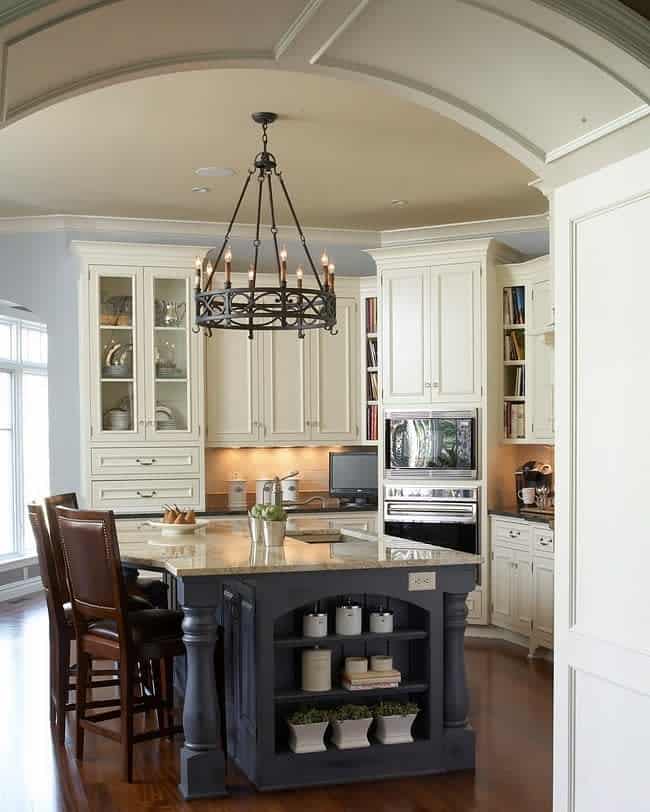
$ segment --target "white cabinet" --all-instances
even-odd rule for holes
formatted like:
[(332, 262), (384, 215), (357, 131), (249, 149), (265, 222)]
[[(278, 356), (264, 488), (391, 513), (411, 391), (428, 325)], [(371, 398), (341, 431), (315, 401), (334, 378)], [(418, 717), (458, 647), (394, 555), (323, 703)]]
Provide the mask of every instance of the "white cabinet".
[(383, 398), (385, 403), (407, 403), (411, 405), (426, 403), (475, 401), (481, 399), (481, 266), (478, 260), (413, 269), (387, 269), (382, 272), (382, 306)]
[(80, 323), (82, 440), (84, 453), (82, 503), (93, 508), (158, 512), (166, 500), (198, 509), (204, 506), (203, 439), (203, 337), (192, 332), (193, 300), (193, 251), (183, 247), (73, 242), (72, 248), (82, 259)]
[(528, 343), (531, 358), (532, 388), (531, 398), (532, 404), (531, 427), (531, 442), (554, 442), (554, 436), (554, 332), (543, 332), (529, 337)]
[(207, 342), (207, 445), (212, 446), (246, 445), (250, 446), (354, 444), (359, 438), (359, 400), (358, 319), (356, 298), (339, 296), (337, 302), (337, 331), (334, 335), (320, 330), (307, 331), (303, 340), (293, 331), (268, 331), (249, 339), (244, 331), (215, 330)]
[[(532, 281), (530, 285), (530, 304), (531, 313), (528, 322), (529, 330), (532, 334), (548, 331), (554, 329), (554, 308), (553, 291), (551, 279), (549, 278), (543, 278)], [(542, 273), (544, 277), (550, 272), (550, 268), (545, 268)]]
[(491, 610), (490, 615), (492, 625), (511, 631), (529, 638), (529, 648), (531, 655), (538, 646), (553, 647), (553, 554), (554, 536), (553, 531), (542, 525), (537, 525), (520, 520), (493, 516), (491, 522)]

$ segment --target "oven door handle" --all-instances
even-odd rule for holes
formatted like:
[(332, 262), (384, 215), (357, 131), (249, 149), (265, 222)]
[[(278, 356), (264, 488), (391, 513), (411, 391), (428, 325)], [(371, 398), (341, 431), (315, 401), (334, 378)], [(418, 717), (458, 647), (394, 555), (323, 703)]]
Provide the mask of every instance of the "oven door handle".
[(456, 506), (445, 505), (443, 510), (440, 505), (405, 504), (386, 503), (385, 508), (385, 521), (397, 521), (448, 524), (475, 524), (477, 517), (477, 508), (475, 504), (469, 505), (465, 504)]

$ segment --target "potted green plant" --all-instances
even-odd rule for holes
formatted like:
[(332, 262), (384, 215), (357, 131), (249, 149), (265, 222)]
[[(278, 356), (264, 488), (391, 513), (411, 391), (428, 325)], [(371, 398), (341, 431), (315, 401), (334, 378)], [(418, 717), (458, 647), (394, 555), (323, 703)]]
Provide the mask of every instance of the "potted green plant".
[(263, 541), (266, 546), (273, 547), (282, 546), (285, 539), (287, 514), (281, 506), (277, 505), (267, 505), (263, 511)]
[(252, 506), (249, 511), (249, 530), (251, 541), (255, 544), (261, 544), (263, 541), (263, 517), (265, 506), (259, 503)]
[(372, 714), (369, 706), (361, 705), (346, 704), (335, 708), (330, 715), (333, 731), (333, 742), (339, 750), (369, 747), (368, 733), (372, 720)]
[(373, 715), (376, 720), (376, 729), (375, 734), (379, 743), (386, 744), (408, 743), (413, 741), (412, 728), (415, 719), (420, 709), (416, 703), (408, 702), (400, 702), (382, 701), (373, 708)]
[(325, 750), (324, 736), (329, 724), (329, 712), (315, 707), (299, 709), (286, 719), (290, 730), (289, 743), (290, 749), (297, 754), (316, 752), (321, 752)]

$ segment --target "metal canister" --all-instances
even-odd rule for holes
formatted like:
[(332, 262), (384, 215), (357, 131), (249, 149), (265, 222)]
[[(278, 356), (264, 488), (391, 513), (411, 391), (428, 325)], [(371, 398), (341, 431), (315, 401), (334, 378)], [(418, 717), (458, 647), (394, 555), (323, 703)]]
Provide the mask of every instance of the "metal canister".
[(336, 608), (336, 633), (343, 636), (358, 635), (362, 634), (362, 607), (349, 598)]
[(303, 636), (316, 638), (327, 636), (328, 618), (326, 613), (317, 611), (317, 608), (313, 611), (303, 615)]
[(384, 634), (393, 632), (394, 628), (394, 615), (392, 611), (381, 607), (376, 610), (371, 612), (369, 618), (369, 631), (372, 633)]

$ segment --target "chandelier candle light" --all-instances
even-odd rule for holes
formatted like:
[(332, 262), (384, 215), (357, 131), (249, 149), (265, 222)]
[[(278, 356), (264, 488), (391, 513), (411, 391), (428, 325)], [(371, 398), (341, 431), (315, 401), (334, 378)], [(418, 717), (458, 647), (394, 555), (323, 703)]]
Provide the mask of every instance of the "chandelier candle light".
[[(277, 119), (276, 113), (262, 112), (252, 114), (253, 121), (262, 126), (262, 151), (255, 156), (253, 167), (249, 170), (221, 247), (210, 249), (203, 259), (197, 256), (195, 284), (195, 332), (202, 328), (210, 335), (213, 329), (227, 329), (246, 330), (250, 339), (256, 330), (295, 330), (299, 338), (304, 338), (306, 330), (322, 328), (335, 335), (336, 329), (335, 266), (325, 251), (321, 257), (321, 273), (316, 267), (282, 175), (274, 155), (268, 151), (267, 127)], [(230, 243), (232, 229), (251, 181), (255, 177), (258, 183), (256, 229), (252, 247), (252, 260), (249, 267), (247, 287), (232, 287), (232, 268), (233, 254)], [(279, 247), (273, 191), (273, 180), (280, 186), (293, 220), (308, 265), (316, 283), (306, 287), (302, 264), (296, 268), (296, 287), (288, 285), (288, 252), (285, 246)], [(265, 186), (269, 204), (270, 230), (277, 269), (277, 286), (257, 286), (259, 263), (262, 208)], [(223, 258), (223, 289), (213, 289), (216, 272)]]

